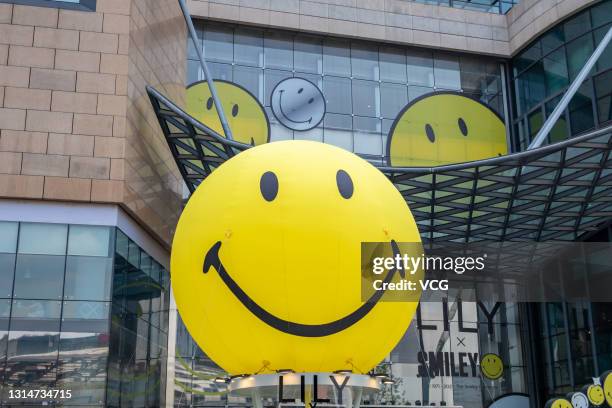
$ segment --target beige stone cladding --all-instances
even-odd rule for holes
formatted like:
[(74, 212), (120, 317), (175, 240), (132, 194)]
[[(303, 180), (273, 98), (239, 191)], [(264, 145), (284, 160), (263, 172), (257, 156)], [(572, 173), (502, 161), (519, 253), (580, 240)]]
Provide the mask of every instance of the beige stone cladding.
[(442, 5), (423, 4), (409, 0), (189, 0), (188, 4), (193, 16), (218, 20), (265, 26), (371, 40), (505, 57), (513, 56), (522, 48), (553, 25), (583, 8), (593, 4), (599, 0), (523, 0), (512, 8), (506, 15), (454, 8)]
[(179, 103), (184, 100), (185, 58), (186, 33), (177, 2), (173, 0), (97, 0), (95, 12), (0, 3), (0, 198), (20, 198), (71, 201), (115, 203), (123, 207), (159, 240), (169, 246), (182, 201), (182, 183), (144, 93), (146, 84), (153, 85)]

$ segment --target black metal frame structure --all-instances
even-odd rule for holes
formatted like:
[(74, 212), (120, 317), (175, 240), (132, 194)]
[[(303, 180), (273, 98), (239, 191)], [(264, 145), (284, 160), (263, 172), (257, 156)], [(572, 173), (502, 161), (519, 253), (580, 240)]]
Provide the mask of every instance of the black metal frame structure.
[[(411, 208), (425, 242), (526, 241), (576, 240), (582, 235), (599, 229), (612, 219), (612, 159), (610, 155), (612, 144), (612, 125), (584, 135), (529, 151), (478, 161), (428, 168), (378, 167), (396, 186)], [(154, 89), (148, 86), (147, 91), (169, 146), (190, 192), (220, 164), (251, 146), (226, 139), (190, 116)]]

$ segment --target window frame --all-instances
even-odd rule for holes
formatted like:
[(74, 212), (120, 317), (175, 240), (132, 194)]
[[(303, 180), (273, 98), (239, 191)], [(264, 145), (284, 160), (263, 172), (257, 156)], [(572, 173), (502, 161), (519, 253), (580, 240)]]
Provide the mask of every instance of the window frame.
[(0, 0), (0, 3), (4, 3), (24, 5), (40, 7), (77, 10), (95, 12), (97, 0), (81, 0), (77, 3), (73, 3), (65, 1), (59, 0)]

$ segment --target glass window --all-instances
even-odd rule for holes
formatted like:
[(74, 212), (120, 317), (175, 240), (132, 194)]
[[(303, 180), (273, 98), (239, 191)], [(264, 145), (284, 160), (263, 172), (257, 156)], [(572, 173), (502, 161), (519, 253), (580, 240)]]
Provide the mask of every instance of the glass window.
[(64, 276), (64, 272), (65, 256), (35, 255), (17, 255), (14, 289), (14, 297), (18, 298), (35, 299), (60, 299), (62, 295)]
[(380, 86), (382, 115), (384, 118), (395, 119), (399, 113), (408, 103), (408, 98), (407, 89), (405, 85), (382, 83)]
[(127, 236), (121, 231), (118, 229), (116, 229), (116, 245), (115, 243), (117, 255), (118, 254), (126, 260), (128, 259), (129, 244), (129, 240)]
[(433, 88), (417, 86), (409, 86), (408, 89), (408, 95), (409, 101), (412, 101), (424, 95), (434, 92)]
[(380, 79), (384, 81), (401, 83), (403, 84), (407, 82), (406, 54), (403, 49), (390, 47), (381, 47), (379, 56), (380, 60)]
[(84, 257), (68, 256), (66, 266), (66, 281), (64, 291), (64, 299), (73, 300), (109, 300), (111, 295), (111, 290), (112, 262), (110, 258), (92, 257)]
[(548, 32), (542, 36), (541, 41), (542, 53), (545, 55), (554, 50), (555, 50), (565, 43), (565, 34), (562, 26), (558, 26), (553, 28)]
[[(219, 63), (213, 63), (208, 64), (211, 75), (213, 79), (218, 80), (233, 81), (233, 72), (231, 64)], [(205, 80), (205, 78), (202, 74), (199, 80)]]
[(439, 89), (450, 89), (452, 90), (461, 89), (461, 85), (459, 63), (459, 57), (447, 55), (437, 55), (434, 61), (434, 69), (435, 87)]
[[(196, 49), (193, 42), (190, 37), (187, 40), (188, 46), (187, 55), (188, 59), (193, 60), (199, 60)], [(203, 53), (203, 42), (204, 34), (203, 30), (196, 28), (196, 34), (197, 38), (196, 41), (198, 49)]]
[(567, 42), (591, 30), (591, 25), (589, 11), (586, 11), (572, 18), (564, 24), (564, 33)]
[(60, 255), (66, 255), (67, 225), (59, 224), (22, 223), (21, 223), (19, 235), (19, 241), (18, 252), (22, 254), (37, 254)]
[(324, 41), (323, 52), (323, 62), (324, 74), (329, 75), (334, 75), (348, 77), (351, 75), (350, 44), (348, 41), (333, 39), (327, 39)]
[(234, 65), (234, 82), (248, 90), (251, 93), (263, 104), (264, 86), (263, 70), (259, 68)]
[(325, 125), (324, 142), (330, 144), (343, 148), (349, 151), (353, 151), (352, 121), (352, 117), (349, 115), (343, 115), (327, 113), (324, 121)]
[(69, 229), (68, 250), (68, 255), (98, 256), (109, 257), (110, 239), (110, 228), (103, 226), (93, 226), (71, 225)]
[(265, 83), (265, 93), (264, 106), (270, 106), (271, 102), (271, 95), (275, 87), (282, 81), (293, 76), (292, 72), (267, 69), (264, 71)]
[(69, 301), (63, 304), (64, 306), (62, 318), (62, 332), (77, 332), (100, 333), (104, 333), (108, 332), (108, 321), (110, 314), (110, 302), (105, 302)]
[(565, 49), (562, 48), (547, 55), (543, 60), (543, 66), (546, 85), (547, 95), (552, 95), (558, 92), (569, 84), (568, 77), (567, 64), (565, 56)]
[(294, 60), (295, 72), (315, 73), (319, 74), (322, 73), (322, 68), (323, 64), (322, 57), (322, 40), (316, 37), (304, 36), (295, 36), (294, 45)]
[(531, 113), (528, 120), (529, 124), (530, 136), (530, 140), (533, 140), (542, 126), (544, 121), (543, 116), (541, 109), (537, 109), (537, 110)]
[(347, 78), (343, 78), (328, 76), (323, 77), (323, 90), (326, 100), (326, 109), (328, 113), (351, 114), (353, 109), (351, 101), (352, 101), (351, 92), (351, 80)]
[(526, 69), (541, 58), (542, 54), (542, 46), (540, 41), (537, 41), (520, 54), (513, 60), (514, 69), (515, 77)]
[(359, 80), (352, 80), (352, 90), (353, 114), (361, 116), (380, 117), (380, 95), (379, 84), (378, 82)]
[(572, 99), (569, 104), (570, 119), (572, 134), (577, 134), (590, 129), (594, 127), (594, 115), (592, 101), (592, 84), (591, 80), (586, 80)]
[(587, 60), (591, 55), (593, 51), (593, 41), (591, 33), (590, 33), (578, 38), (567, 44), (566, 49), (567, 49), (568, 69), (569, 67), (570, 80), (574, 79), (582, 68)]
[(204, 57), (210, 61), (217, 61), (221, 62), (232, 63), (234, 58), (233, 43), (233, 30), (228, 27), (220, 27), (209, 25), (205, 26), (204, 39)]
[[(597, 62), (597, 71), (601, 71), (612, 68), (612, 47), (608, 46), (604, 51)], [(594, 31), (595, 42), (597, 46), (601, 41), (612, 25), (611, 23), (607, 25)]]
[(361, 44), (353, 43), (351, 47), (351, 59), (352, 73), (353, 77), (357, 78), (373, 80), (379, 80), (378, 50), (376, 46), (365, 44)]
[(16, 255), (12, 254), (0, 253), (0, 298), (10, 298), (12, 294), (15, 265), (15, 259)]
[[(555, 124), (549, 135), (549, 143), (555, 143), (567, 139), (568, 135), (568, 129), (566, 117), (564, 112), (560, 117)], [(552, 114), (553, 110), (561, 99), (561, 95), (546, 103), (545, 108), (547, 117)]]
[(591, 8), (591, 13), (593, 25), (594, 29), (595, 28), (605, 24), (612, 22), (612, 2), (608, 1), (603, 1), (596, 5)]
[(264, 40), (265, 56), (265, 68), (272, 68), (284, 70), (293, 70), (293, 39), (291, 35), (280, 32), (266, 31)]
[(356, 153), (379, 156), (383, 155), (382, 154), (381, 120), (373, 118), (354, 117), (353, 124), (355, 131), (354, 147)]
[(608, 122), (612, 120), (612, 70), (603, 73), (594, 78), (595, 90), (597, 98), (597, 106), (599, 122), (602, 123)]
[(434, 87), (433, 59), (431, 53), (427, 51), (409, 50), (407, 57), (407, 61), (408, 83), (418, 85), (429, 87)]
[(0, 253), (15, 253), (17, 244), (18, 222), (0, 222)]
[(260, 30), (248, 28), (239, 28), (235, 30), (234, 39), (234, 62), (238, 64), (259, 67), (263, 67), (263, 34)]
[(13, 300), (11, 315), (11, 330), (28, 331), (59, 331), (60, 325), (60, 320), (61, 302), (57, 301), (39, 300)]

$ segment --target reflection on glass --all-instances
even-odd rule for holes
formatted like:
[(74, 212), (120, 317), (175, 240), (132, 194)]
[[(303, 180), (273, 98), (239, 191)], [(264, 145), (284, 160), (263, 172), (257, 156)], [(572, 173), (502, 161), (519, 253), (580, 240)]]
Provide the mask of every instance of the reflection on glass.
[(612, 69), (594, 78), (594, 82), (597, 100), (597, 106), (599, 122), (604, 123), (609, 122), (612, 118)]
[(14, 296), (18, 298), (43, 299), (60, 299), (62, 295), (64, 276), (65, 256), (38, 255), (17, 255), (14, 290)]
[(291, 72), (287, 71), (281, 71), (275, 70), (267, 69), (264, 71), (265, 83), (265, 91), (264, 106), (271, 106), (271, 96), (274, 89), (280, 82), (284, 80), (293, 76)]
[(291, 35), (280, 32), (271, 32), (269, 31), (265, 33), (264, 43), (265, 53), (265, 67), (285, 70), (289, 70), (293, 69), (293, 39)]
[(294, 46), (294, 64), (296, 72), (315, 73), (321, 74), (323, 62), (322, 59), (322, 42), (320, 38), (300, 35), (295, 37)]
[(395, 119), (401, 110), (406, 106), (408, 99), (407, 90), (405, 86), (401, 85), (382, 83), (380, 88), (381, 98), (381, 109), (383, 118)]
[(70, 300), (110, 300), (110, 290), (112, 271), (112, 263), (110, 258), (90, 257), (78, 257), (68, 256), (66, 266), (66, 281), (64, 291), (64, 298)]
[(0, 222), (0, 253), (15, 253), (16, 251), (17, 238), (18, 228), (18, 222)]
[(18, 252), (24, 254), (37, 254), (62, 255), (66, 255), (66, 242), (68, 226), (63, 224), (21, 223), (20, 227)]
[(248, 28), (239, 28), (235, 30), (234, 41), (234, 61), (239, 64), (257, 67), (263, 67), (263, 36), (260, 30)]
[(68, 255), (99, 256), (109, 256), (109, 247), (110, 227), (73, 225), (69, 228), (68, 251)]
[(411, 84), (429, 87), (434, 87), (433, 59), (430, 51), (421, 51), (411, 50), (407, 56), (407, 61), (408, 83)]
[(352, 80), (352, 91), (353, 113), (360, 116), (379, 117), (380, 115), (380, 91), (378, 82), (359, 80)]
[(352, 119), (350, 115), (343, 115), (328, 113), (325, 117), (325, 127), (324, 142), (330, 144), (340, 147), (353, 152), (352, 122)]
[(353, 77), (358, 78), (372, 80), (379, 80), (378, 50), (376, 46), (365, 44), (352, 44), (351, 51), (351, 59), (352, 73)]
[(14, 254), (0, 253), (0, 298), (10, 298), (12, 294), (13, 287), (14, 271), (15, 261), (16, 255)]
[(253, 95), (261, 102), (263, 102), (264, 89), (263, 70), (259, 68), (251, 67), (247, 67), (235, 65), (234, 68), (234, 82), (248, 90)]
[(327, 75), (333, 75), (347, 77), (351, 76), (350, 45), (349, 41), (333, 39), (327, 39), (324, 41), (323, 52), (323, 61), (324, 73)]
[(380, 79), (383, 81), (396, 82), (404, 84), (407, 82), (406, 54), (404, 50), (390, 47), (381, 47), (379, 56), (380, 60)]
[(353, 126), (355, 130), (355, 149), (357, 153), (380, 156), (382, 155), (382, 144), (381, 129), (382, 125), (380, 119), (361, 117), (353, 117)]
[(592, 85), (591, 80), (587, 80), (579, 89), (578, 91), (569, 103), (570, 121), (572, 133), (577, 134), (590, 129), (594, 126), (594, 115), (592, 103)]
[(326, 99), (326, 109), (328, 113), (352, 114), (353, 108), (351, 101), (351, 80), (347, 78), (342, 78), (329, 76), (325, 76), (323, 80), (323, 92)]
[(587, 60), (591, 55), (593, 51), (593, 42), (591, 34), (589, 33), (571, 42), (566, 45), (567, 52), (568, 66), (570, 77), (570, 81), (574, 79), (582, 68)]
[(213, 61), (226, 62), (230, 63), (233, 62), (233, 57), (234, 53), (233, 48), (233, 33), (231, 28), (225, 28), (213, 26), (207, 27), (204, 34), (204, 57), (208, 60)]
[(437, 55), (434, 61), (434, 67), (435, 87), (441, 89), (450, 89), (452, 90), (461, 89), (461, 85), (459, 65), (459, 61), (457, 57), (448, 55)]
[(551, 53), (543, 59), (543, 65), (547, 91), (547, 95), (552, 95), (564, 88), (569, 83), (568, 79), (567, 65), (565, 57), (565, 49), (561, 49)]

